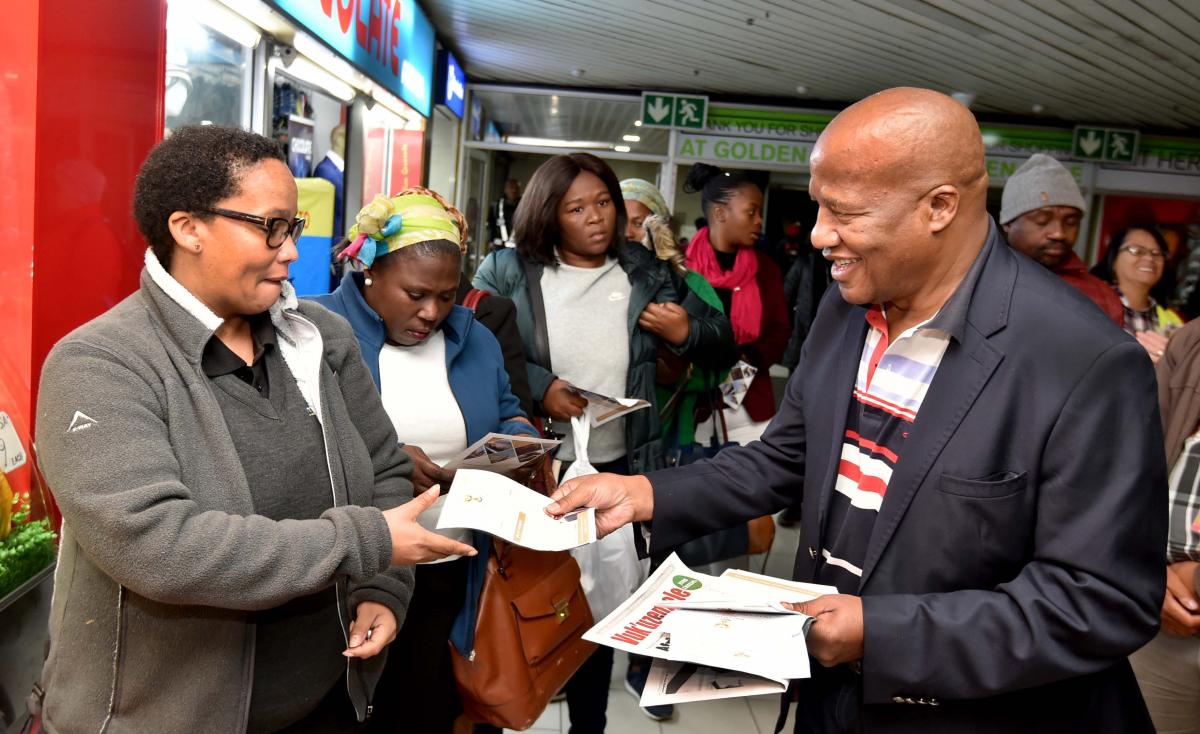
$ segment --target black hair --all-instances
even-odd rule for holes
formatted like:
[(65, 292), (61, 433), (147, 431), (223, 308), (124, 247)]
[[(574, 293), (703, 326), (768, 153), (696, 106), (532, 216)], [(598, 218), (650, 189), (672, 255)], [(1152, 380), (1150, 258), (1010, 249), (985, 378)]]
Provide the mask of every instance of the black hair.
[(751, 185), (757, 188), (757, 184), (742, 173), (725, 171), (716, 166), (696, 162), (688, 172), (683, 187), (684, 193), (700, 193), (702, 209), (706, 218), (708, 217), (712, 206), (716, 204), (726, 204), (741, 187)]
[(525, 259), (544, 265), (558, 265), (555, 249), (561, 244), (561, 231), (558, 218), (558, 205), (577, 176), (584, 172), (590, 172), (602, 180), (606, 187), (616, 211), (616, 222), (608, 253), (615, 256), (623, 243), (627, 217), (618, 177), (604, 161), (592, 154), (579, 152), (552, 157), (541, 165), (531, 177), (514, 215), (514, 237), (518, 253)]
[(1166, 305), (1173, 289), (1174, 281), (1170, 268), (1166, 266), (1166, 259), (1169, 255), (1169, 247), (1163, 235), (1154, 224), (1136, 224), (1125, 227), (1111, 236), (1104, 256), (1089, 272), (1107, 283), (1116, 284), (1115, 261), (1126, 238), (1132, 231), (1145, 231), (1151, 236), (1164, 255), (1163, 275), (1155, 286), (1151, 289), (1150, 294), (1159, 304)]
[(132, 203), (133, 215), (144, 238), (163, 267), (169, 270), (175, 243), (168, 224), (171, 213), (178, 211), (188, 212), (205, 221), (213, 217), (205, 212), (222, 200), (239, 193), (241, 176), (247, 168), (267, 158), (286, 162), (282, 147), (276, 141), (238, 128), (214, 125), (188, 125), (178, 128), (152, 149), (137, 174)]

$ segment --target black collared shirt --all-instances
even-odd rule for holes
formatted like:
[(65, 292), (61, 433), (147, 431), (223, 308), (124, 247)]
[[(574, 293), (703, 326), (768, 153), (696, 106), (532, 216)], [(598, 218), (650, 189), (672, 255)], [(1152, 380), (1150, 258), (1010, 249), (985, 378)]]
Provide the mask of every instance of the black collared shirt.
[(215, 335), (207, 343), (202, 353), (201, 366), (205, 375), (211, 379), (231, 373), (261, 393), (264, 398), (269, 398), (269, 379), (267, 365), (267, 360), (263, 358), (267, 351), (275, 349), (277, 344), (275, 330), (267, 311), (247, 318), (249, 324), (254, 345), (253, 363), (248, 365)]
[(958, 343), (962, 342), (970, 304), (981, 273), (990, 252), (989, 243), (993, 241), (992, 230), (996, 226), (994, 222), (989, 222), (989, 235), (968, 271), (951, 296), (934, 317), (926, 324), (926, 328), (938, 329), (947, 333)]
[[(254, 348), (253, 364), (248, 365), (214, 335), (202, 353), (201, 368), (213, 387), (249, 488), (255, 514), (275, 521), (316, 519), (334, 504), (322, 428), (292, 376), (280, 350), (269, 313), (248, 317)], [(344, 675), (345, 663), (341, 653), (345, 644), (339, 616), (337, 591), (331, 586), (315, 593), (299, 596), (270, 609), (253, 612), (249, 618), (256, 626), (254, 663), (247, 733), (281, 731), (311, 713)], [(274, 375), (274, 390), (270, 390), (269, 374)]]

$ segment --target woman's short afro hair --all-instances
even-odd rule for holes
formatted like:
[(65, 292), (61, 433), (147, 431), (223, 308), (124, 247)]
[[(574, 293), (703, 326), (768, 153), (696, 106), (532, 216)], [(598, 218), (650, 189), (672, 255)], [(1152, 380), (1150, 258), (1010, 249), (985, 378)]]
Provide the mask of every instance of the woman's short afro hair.
[(233, 127), (210, 125), (187, 125), (177, 129), (152, 149), (137, 175), (133, 197), (133, 214), (141, 233), (164, 268), (169, 269), (175, 243), (167, 225), (172, 212), (186, 211), (206, 220), (210, 215), (203, 213), (222, 200), (238, 193), (241, 174), (246, 168), (268, 158), (286, 162), (282, 147), (274, 140)]

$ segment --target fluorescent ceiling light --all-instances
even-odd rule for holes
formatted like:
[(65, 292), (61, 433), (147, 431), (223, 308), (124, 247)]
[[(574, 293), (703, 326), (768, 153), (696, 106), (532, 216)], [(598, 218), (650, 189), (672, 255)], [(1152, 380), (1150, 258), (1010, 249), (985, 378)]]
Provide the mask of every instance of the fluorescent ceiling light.
[(245, 47), (255, 48), (261, 40), (261, 33), (257, 27), (223, 5), (211, 0), (193, 0), (186, 2), (176, 0), (171, 3), (171, 13), (181, 12), (197, 22)]
[(626, 142), (640, 142), (641, 138), (637, 135), (628, 134), (623, 136), (623, 140)]
[(371, 92), (371, 97), (387, 110), (400, 118), (406, 123), (415, 119), (420, 121), (420, 115), (398, 97), (379, 86), (374, 86)]
[(640, 120), (635, 120), (633, 124), (634, 124), (635, 127), (639, 127), (643, 126), (643, 121), (639, 119)]
[(957, 91), (950, 94), (951, 97), (969, 109), (976, 98), (976, 94), (973, 92), (961, 91)]
[(343, 59), (332, 52), (311, 36), (302, 32), (296, 32), (292, 43), (298, 52), (340, 79), (353, 86), (366, 92), (371, 90), (372, 83), (368, 78)]
[(611, 143), (595, 141), (577, 141), (548, 138), (517, 136), (507, 136), (504, 141), (510, 144), (542, 147), (590, 149), (609, 149), (613, 147)]
[[(221, 0), (222, 4), (230, 10), (256, 26), (270, 34), (285, 38), (291, 33), (292, 25), (260, 0)], [(181, 0), (181, 2), (190, 2), (190, 0)]]
[(626, 153), (630, 152), (631, 149), (630, 146), (624, 145), (617, 145), (613, 147), (615, 152)]
[(351, 102), (356, 95), (355, 89), (348, 84), (306, 58), (298, 56), (289, 65), (285, 66), (275, 57), (268, 64), (277, 72), (281, 72), (299, 81), (319, 88), (346, 103)]

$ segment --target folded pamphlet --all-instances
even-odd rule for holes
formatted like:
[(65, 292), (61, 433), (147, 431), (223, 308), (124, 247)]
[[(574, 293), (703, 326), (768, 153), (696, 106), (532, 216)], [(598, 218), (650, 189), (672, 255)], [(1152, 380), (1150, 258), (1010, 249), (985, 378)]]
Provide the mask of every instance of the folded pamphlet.
[(595, 510), (591, 508), (581, 509), (556, 519), (546, 514), (543, 508), (549, 503), (546, 497), (500, 474), (472, 469), (459, 469), (447, 495), (436, 528), (469, 528), (482, 531), (530, 549), (546, 551), (561, 551), (596, 542)]
[(649, 407), (650, 403), (644, 400), (629, 398), (613, 398), (588, 390), (572, 386), (568, 390), (588, 400), (588, 406), (585, 412), (590, 420), (592, 426), (600, 426), (623, 415)]
[(559, 440), (544, 439), (532, 436), (489, 433), (445, 464), (446, 469), (474, 469), (509, 475), (519, 469), (533, 465), (560, 444)]

